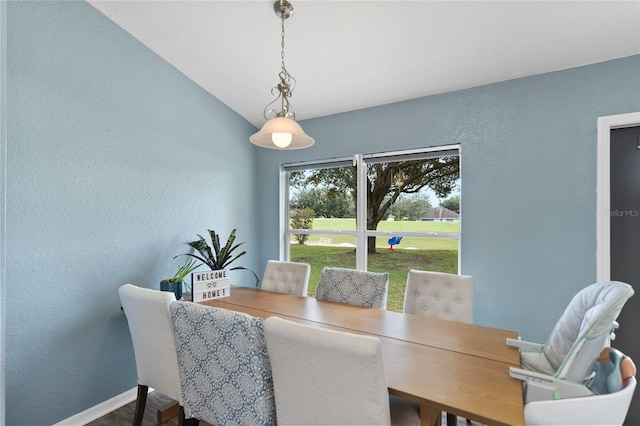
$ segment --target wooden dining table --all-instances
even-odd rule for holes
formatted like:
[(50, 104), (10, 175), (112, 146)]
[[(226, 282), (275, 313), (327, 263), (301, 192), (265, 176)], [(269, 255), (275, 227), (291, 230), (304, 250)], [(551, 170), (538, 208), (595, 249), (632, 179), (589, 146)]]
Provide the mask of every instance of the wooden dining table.
[(198, 303), (246, 313), (261, 318), (276, 316), (312, 326), (375, 336), (381, 340), (389, 393), (419, 404), (421, 424), (439, 425), (442, 411), (485, 424), (524, 425), (521, 381), (509, 377), (509, 366), (519, 366), (519, 353), (517, 348), (506, 346), (506, 338), (517, 338), (517, 332), (370, 308), (366, 308), (345, 304), (321, 301), (311, 298), (244, 287), (232, 286), (230, 296)]

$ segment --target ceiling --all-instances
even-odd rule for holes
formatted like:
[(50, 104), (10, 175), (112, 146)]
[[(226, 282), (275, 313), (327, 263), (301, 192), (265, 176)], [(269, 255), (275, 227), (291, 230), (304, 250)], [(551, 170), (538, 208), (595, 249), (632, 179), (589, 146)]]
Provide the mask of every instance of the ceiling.
[[(291, 98), (297, 121), (441, 93), (614, 59), (640, 53), (640, 1), (395, 1), (328, 1), (290, 0), (294, 8), (294, 15), (285, 21), (285, 66), (298, 82)], [(199, 85), (257, 127), (264, 123), (263, 110), (272, 100), (271, 89), (279, 82), (281, 19), (273, 12), (273, 0), (239, 1), (150, 1), (88, 0), (92, 5)]]

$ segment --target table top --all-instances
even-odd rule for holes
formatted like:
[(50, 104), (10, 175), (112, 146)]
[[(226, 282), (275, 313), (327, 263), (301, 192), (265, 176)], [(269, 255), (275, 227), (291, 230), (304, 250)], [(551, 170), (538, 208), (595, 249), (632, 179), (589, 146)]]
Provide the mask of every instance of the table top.
[(443, 411), (486, 424), (524, 424), (521, 381), (509, 377), (509, 366), (519, 366), (519, 351), (506, 345), (506, 337), (517, 338), (516, 332), (369, 308), (363, 308), (351, 305), (320, 301), (310, 298), (243, 287), (232, 287), (231, 296), (199, 303), (247, 313), (263, 319), (273, 315), (313, 326), (376, 336), (381, 339), (389, 392), (420, 404), (422, 424), (437, 422), (439, 412)]

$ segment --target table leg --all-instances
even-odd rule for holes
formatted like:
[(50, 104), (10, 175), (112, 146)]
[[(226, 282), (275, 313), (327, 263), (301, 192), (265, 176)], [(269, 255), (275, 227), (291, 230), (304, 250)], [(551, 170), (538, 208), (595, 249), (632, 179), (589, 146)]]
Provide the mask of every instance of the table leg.
[(422, 404), (420, 406), (420, 416), (421, 426), (441, 426), (442, 420), (442, 415), (441, 411), (436, 409), (430, 405)]
[(157, 420), (159, 424), (163, 423), (179, 414), (179, 406), (178, 402), (172, 401), (158, 409), (157, 414)]

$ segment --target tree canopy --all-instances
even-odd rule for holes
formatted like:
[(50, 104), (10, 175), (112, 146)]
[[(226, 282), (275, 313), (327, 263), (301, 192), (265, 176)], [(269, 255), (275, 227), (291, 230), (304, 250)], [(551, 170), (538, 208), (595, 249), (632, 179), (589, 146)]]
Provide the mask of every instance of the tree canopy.
[[(416, 194), (427, 187), (434, 191), (439, 198), (444, 198), (450, 194), (455, 187), (459, 178), (459, 156), (448, 156), (437, 158), (370, 164), (367, 169), (366, 195), (367, 199), (367, 230), (376, 230), (379, 222), (387, 217), (390, 209), (402, 194)], [(352, 198), (354, 205), (357, 205), (357, 172), (355, 166), (320, 169), (296, 172), (291, 172), (290, 185), (299, 189), (321, 188), (328, 197), (338, 197), (346, 194)], [(375, 253), (375, 237), (369, 237), (368, 248), (369, 253)]]

